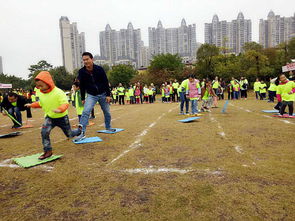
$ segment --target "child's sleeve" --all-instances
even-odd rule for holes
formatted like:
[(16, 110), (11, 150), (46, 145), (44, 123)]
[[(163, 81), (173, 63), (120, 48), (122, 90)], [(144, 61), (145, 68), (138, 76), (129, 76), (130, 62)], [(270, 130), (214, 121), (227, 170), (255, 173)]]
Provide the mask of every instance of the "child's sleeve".
[(61, 105), (56, 109), (58, 109), (62, 112), (64, 112), (68, 109), (69, 105), (67, 97), (63, 91), (61, 91), (61, 93), (59, 95), (58, 100), (59, 98), (59, 102)]
[(41, 106), (39, 102), (34, 102), (31, 104), (31, 108), (41, 108)]

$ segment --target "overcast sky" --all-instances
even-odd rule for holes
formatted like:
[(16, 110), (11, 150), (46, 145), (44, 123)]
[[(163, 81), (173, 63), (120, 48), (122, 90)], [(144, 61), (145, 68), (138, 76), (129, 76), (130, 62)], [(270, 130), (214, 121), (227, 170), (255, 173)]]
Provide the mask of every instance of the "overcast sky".
[(59, 18), (62, 16), (67, 16), (71, 22), (77, 22), (79, 32), (85, 32), (86, 38), (86, 49), (94, 54), (99, 54), (99, 32), (104, 30), (105, 26), (109, 23), (112, 29), (118, 29), (127, 27), (128, 22), (132, 22), (134, 28), (140, 28), (145, 45), (148, 46), (148, 27), (153, 27), (157, 25), (158, 19), (162, 21), (164, 27), (179, 27), (183, 17), (188, 24), (196, 23), (197, 42), (204, 43), (204, 23), (211, 22), (212, 18), (215, 13), (218, 15), (220, 20), (230, 20), (235, 19), (240, 11), (244, 12), (245, 19), (252, 19), (252, 39), (258, 42), (258, 26), (260, 17), (266, 19), (268, 13), (271, 9), (277, 14), (289, 17), (294, 14), (295, 8), (295, 0), (224, 0), (82, 0), (0, 0), (0, 55), (3, 59), (3, 65), (4, 73), (11, 74), (26, 78), (29, 73), (28, 68), (31, 64), (36, 64), (39, 60), (43, 59), (56, 66), (62, 65), (61, 44), (59, 26)]

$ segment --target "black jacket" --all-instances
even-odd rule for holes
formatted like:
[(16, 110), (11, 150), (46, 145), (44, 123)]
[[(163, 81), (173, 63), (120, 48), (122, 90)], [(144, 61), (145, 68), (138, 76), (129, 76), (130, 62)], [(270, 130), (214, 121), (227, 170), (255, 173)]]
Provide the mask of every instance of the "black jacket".
[[(21, 111), (26, 111), (27, 113), (27, 118), (31, 118), (32, 116), (30, 108), (25, 107), (24, 105), (30, 102), (24, 97), (19, 95), (17, 95), (17, 99), (18, 98), (16, 103), (17, 103), (16, 105), (19, 109)], [(4, 107), (7, 111), (11, 108), (14, 107), (10, 102), (9, 103), (8, 97), (9, 96), (5, 96), (1, 104), (0, 105), (0, 109), (2, 113)]]
[(109, 83), (106, 74), (103, 68), (97, 65), (93, 65), (93, 71), (94, 72), (90, 73), (87, 71), (85, 66), (79, 70), (78, 79), (80, 81), (81, 99), (85, 101), (85, 92), (91, 95), (95, 96), (101, 94), (106, 94), (106, 96), (110, 96), (111, 92), (110, 94)]

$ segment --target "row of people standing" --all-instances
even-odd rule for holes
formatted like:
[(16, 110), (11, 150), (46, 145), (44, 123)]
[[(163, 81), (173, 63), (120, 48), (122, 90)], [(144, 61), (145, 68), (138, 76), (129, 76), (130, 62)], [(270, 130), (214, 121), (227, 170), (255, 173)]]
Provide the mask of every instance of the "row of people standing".
[(120, 82), (117, 87), (113, 87), (111, 91), (112, 99), (112, 103), (114, 104), (119, 103), (119, 105), (125, 105), (125, 100), (127, 104), (137, 104), (150, 103), (154, 103), (156, 100), (156, 88), (153, 83), (149, 86), (144, 84), (143, 88), (139, 82), (135, 84), (125, 88)]

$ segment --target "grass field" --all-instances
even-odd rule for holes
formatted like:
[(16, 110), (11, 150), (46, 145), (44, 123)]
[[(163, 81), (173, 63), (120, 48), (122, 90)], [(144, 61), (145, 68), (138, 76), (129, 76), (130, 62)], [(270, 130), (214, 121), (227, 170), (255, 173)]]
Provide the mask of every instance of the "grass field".
[[(173, 104), (115, 105), (111, 107), (113, 121), (111, 126), (126, 130), (113, 135), (99, 134), (95, 131), (104, 128), (102, 114), (98, 105), (96, 109), (95, 125), (88, 128), (87, 136), (101, 136), (103, 143), (77, 145), (66, 139), (60, 129), (54, 129), (51, 136), (55, 154), (63, 154), (62, 159), (29, 169), (19, 168), (10, 161), (12, 157), (31, 155), (42, 151), (40, 128), (43, 114), (41, 110), (33, 110), (34, 128), (22, 130), (23, 135), (17, 137), (0, 140), (0, 220), (167, 220), (295, 220), (295, 143), (294, 139), (295, 119), (282, 119), (274, 118), (269, 114), (262, 113), (261, 109), (273, 109), (266, 101), (247, 100), (231, 101), (226, 114), (220, 112), (225, 101), (219, 101), (219, 108), (213, 109), (211, 113), (206, 113), (196, 122), (186, 124), (176, 121), (185, 118), (178, 115), (178, 104)], [(11, 123), (8, 119), (1, 116), (0, 134), (10, 132)], [(74, 109), (70, 108), (70, 116), (72, 124), (77, 123)]]

